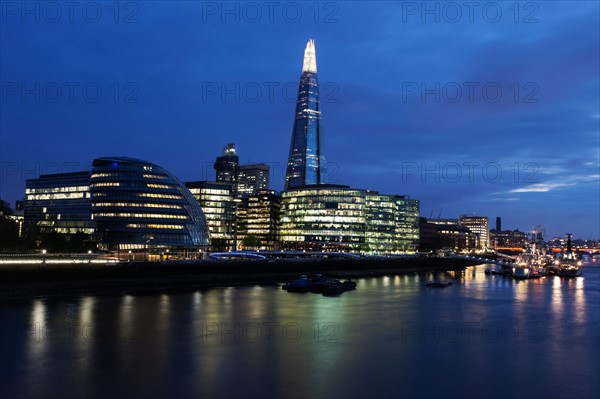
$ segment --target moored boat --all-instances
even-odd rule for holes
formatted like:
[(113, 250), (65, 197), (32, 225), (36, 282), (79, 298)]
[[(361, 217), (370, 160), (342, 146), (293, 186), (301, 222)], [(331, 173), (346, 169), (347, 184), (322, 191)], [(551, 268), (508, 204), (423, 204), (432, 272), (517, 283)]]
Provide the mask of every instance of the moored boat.
[(576, 253), (572, 249), (571, 234), (567, 234), (567, 246), (566, 250), (561, 257), (555, 260), (552, 268), (555, 274), (561, 277), (577, 277), (582, 275), (583, 262), (579, 259)]
[(291, 292), (308, 292), (310, 287), (311, 281), (306, 275), (302, 275), (297, 279), (292, 281), (282, 286), (282, 289)]

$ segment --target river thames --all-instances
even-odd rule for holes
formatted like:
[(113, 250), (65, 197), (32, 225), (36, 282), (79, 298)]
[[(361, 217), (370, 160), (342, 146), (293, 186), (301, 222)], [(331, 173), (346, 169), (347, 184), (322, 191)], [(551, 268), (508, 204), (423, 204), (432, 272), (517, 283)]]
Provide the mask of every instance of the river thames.
[[(22, 300), (0, 303), (1, 347), (0, 397), (7, 398), (243, 397), (330, 398), (402, 397), (413, 398), (591, 398), (600, 397), (600, 263), (587, 263), (582, 277), (570, 279), (554, 277), (523, 281), (484, 274), (485, 265), (469, 267), (463, 272), (427, 273), (357, 279), (357, 289), (332, 298), (310, 293), (288, 293), (276, 285), (218, 288), (187, 292)], [(424, 288), (424, 284), (435, 278), (454, 282), (447, 288)]]

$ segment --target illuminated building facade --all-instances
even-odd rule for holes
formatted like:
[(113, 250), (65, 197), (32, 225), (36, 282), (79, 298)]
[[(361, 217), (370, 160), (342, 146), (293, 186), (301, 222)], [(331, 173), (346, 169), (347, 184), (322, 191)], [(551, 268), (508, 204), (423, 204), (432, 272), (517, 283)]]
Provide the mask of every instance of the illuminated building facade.
[(460, 225), (438, 224), (437, 227), (437, 232), (440, 244), (440, 249), (447, 248), (457, 251), (470, 250), (478, 248), (479, 242), (479, 238), (477, 234), (472, 232), (469, 228)]
[(240, 196), (244, 196), (256, 193), (261, 190), (267, 190), (269, 186), (270, 167), (268, 165), (260, 163), (262, 164), (253, 164), (241, 165), (239, 168), (239, 173), (237, 179), (237, 192)]
[(89, 185), (90, 181), (90, 172), (76, 172), (70, 173), (41, 175), (38, 179), (27, 179), (26, 184), (24, 210), (24, 219), (26, 234), (31, 236), (37, 233), (49, 233), (54, 232), (68, 235), (77, 233), (92, 234), (96, 226), (92, 216)]
[(233, 183), (199, 181), (184, 183), (188, 188), (200, 205), (204, 213), (210, 234), (210, 239), (213, 249), (218, 250), (227, 250), (233, 248), (235, 215)]
[(106, 158), (94, 159), (90, 184), (92, 214), (97, 226), (97, 234), (100, 240), (99, 248), (110, 250), (134, 250), (151, 252), (158, 249), (162, 251), (199, 249), (208, 245), (208, 231), (204, 215), (200, 206), (192, 194), (178, 179), (157, 165), (145, 161), (129, 158)]
[(239, 169), (239, 157), (235, 148), (235, 144), (231, 143), (225, 147), (221, 156), (217, 157), (214, 166), (216, 174), (216, 182), (236, 183)]
[(419, 239), (419, 202), (403, 196), (380, 194), (374, 191), (356, 189), (340, 185), (321, 184), (296, 188), (282, 193), (280, 237), (282, 248), (327, 251), (338, 251), (363, 252), (375, 254), (412, 253), (416, 251)]
[(314, 40), (310, 39), (306, 46), (296, 105), (294, 124), (287, 167), (285, 185), (286, 190), (307, 185), (325, 183), (325, 163), (323, 158), (322, 147), (321, 115), (319, 101), (319, 89), (317, 76), (316, 55)]
[(366, 221), (365, 198), (365, 190), (353, 189), (347, 186), (337, 185), (313, 185), (286, 190), (282, 193), (281, 214), (281, 247), (287, 249), (324, 250), (342, 250), (359, 252), (365, 243), (365, 225)]
[(527, 233), (516, 230), (506, 230), (506, 231), (494, 229), (490, 231), (490, 244), (495, 248), (504, 248), (517, 249), (524, 248), (527, 244), (529, 240)]
[(478, 236), (478, 243), (477, 248), (484, 250), (489, 248), (489, 226), (488, 217), (482, 216), (476, 216), (464, 215), (460, 217), (459, 224), (467, 228)]
[(478, 236), (466, 227), (459, 225), (458, 219), (430, 219), (420, 218), (420, 240), (419, 251), (425, 252), (436, 251), (442, 249), (455, 251), (472, 250), (477, 249), (478, 245)]
[(281, 199), (279, 195), (273, 190), (261, 190), (249, 195), (243, 199), (238, 208), (238, 242), (241, 242), (244, 249), (251, 249), (270, 250), (279, 249), (279, 231)]
[(396, 196), (397, 212), (396, 236), (394, 252), (405, 253), (414, 253), (418, 250), (419, 240), (419, 225), (420, 203), (417, 199), (411, 199), (407, 196)]

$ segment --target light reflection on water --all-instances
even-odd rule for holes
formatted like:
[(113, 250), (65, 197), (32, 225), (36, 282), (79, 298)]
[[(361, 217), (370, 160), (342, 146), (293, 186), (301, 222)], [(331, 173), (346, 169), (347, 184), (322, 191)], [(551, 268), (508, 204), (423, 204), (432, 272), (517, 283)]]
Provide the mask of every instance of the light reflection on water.
[[(228, 287), (185, 293), (131, 295), (44, 300), (5, 304), (0, 307), (2, 326), (11, 325), (3, 334), (0, 397), (28, 396), (71, 397), (154, 397), (167, 396), (191, 397), (236, 396), (265, 397), (375, 397), (396, 395), (399, 389), (407, 397), (595, 397), (600, 394), (597, 382), (599, 350), (599, 267), (586, 267), (583, 278), (569, 279), (554, 277), (524, 281), (484, 274), (485, 264), (458, 272), (437, 272), (357, 279), (357, 290), (332, 298), (314, 294), (291, 294), (275, 286)], [(427, 289), (423, 284), (434, 279), (454, 282), (451, 288)]]

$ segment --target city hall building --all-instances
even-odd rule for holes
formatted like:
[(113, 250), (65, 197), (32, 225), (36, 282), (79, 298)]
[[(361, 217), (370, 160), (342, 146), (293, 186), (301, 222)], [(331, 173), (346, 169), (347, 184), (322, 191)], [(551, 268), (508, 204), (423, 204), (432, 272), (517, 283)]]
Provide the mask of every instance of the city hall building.
[(99, 248), (114, 251), (130, 250), (153, 253), (176, 252), (197, 251), (207, 246), (209, 236), (206, 220), (200, 205), (189, 190), (174, 176), (159, 166), (146, 161), (122, 157), (95, 158), (92, 165), (90, 185), (92, 216), (96, 224), (96, 231), (99, 241)]

